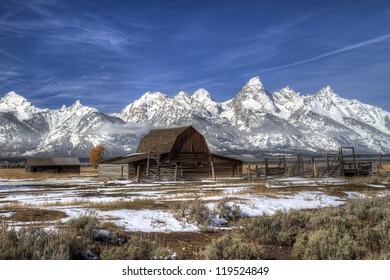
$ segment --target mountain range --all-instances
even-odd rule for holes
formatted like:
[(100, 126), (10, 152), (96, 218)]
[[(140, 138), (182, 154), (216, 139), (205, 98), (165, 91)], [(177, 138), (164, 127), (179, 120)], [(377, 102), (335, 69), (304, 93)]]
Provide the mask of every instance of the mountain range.
[(358, 153), (390, 153), (390, 113), (378, 107), (365, 104), (357, 100), (343, 99), (328, 86), (311, 95), (302, 95), (287, 87), (271, 94), (266, 90), (258, 77), (253, 77), (234, 98), (224, 102), (216, 102), (205, 89), (199, 89), (190, 95), (182, 91), (172, 98), (160, 92), (148, 92), (124, 108), (121, 112), (113, 114), (102, 113), (96, 109), (85, 106), (78, 100), (70, 107), (63, 106), (56, 110), (38, 108), (23, 97), (12, 91), (0, 99), (0, 157), (41, 156), (55, 155), (60, 156), (72, 155), (87, 158), (92, 146), (103, 145), (106, 149), (106, 157), (127, 154), (135, 151), (141, 137), (154, 127), (167, 127), (187, 125), (191, 124), (204, 135), (211, 149), (216, 153), (239, 156), (259, 155), (266, 153), (323, 153), (337, 150), (341, 146), (355, 146)]

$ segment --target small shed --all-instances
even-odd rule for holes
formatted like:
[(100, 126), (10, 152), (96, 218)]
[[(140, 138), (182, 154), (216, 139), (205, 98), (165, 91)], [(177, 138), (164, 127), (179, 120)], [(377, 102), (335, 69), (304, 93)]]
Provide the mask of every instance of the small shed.
[(33, 158), (27, 159), (25, 167), (26, 172), (41, 172), (62, 173), (73, 173), (80, 174), (80, 162), (78, 158), (74, 157), (51, 157), (49, 158)]
[(204, 136), (191, 126), (161, 129), (153, 129), (141, 139), (136, 153), (104, 161), (99, 166), (99, 177), (105, 177), (127, 179), (143, 176), (154, 178), (209, 178), (213, 176), (238, 176), (242, 171), (242, 161), (237, 159), (219, 155), (210, 152)]

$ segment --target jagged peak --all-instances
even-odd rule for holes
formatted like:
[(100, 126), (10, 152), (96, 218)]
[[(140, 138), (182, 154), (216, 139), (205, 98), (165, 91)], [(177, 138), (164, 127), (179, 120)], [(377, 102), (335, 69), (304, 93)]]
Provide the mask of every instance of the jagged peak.
[(256, 99), (256, 96), (264, 94), (268, 95), (261, 81), (260, 80), (259, 76), (257, 76), (255, 77), (250, 79), (242, 89), (239, 94), (240, 95), (248, 97), (251, 97)]
[(278, 96), (282, 95), (285, 96), (301, 96), (299, 92), (296, 92), (288, 86), (285, 87), (280, 90), (273, 93), (274, 97), (275, 95)]
[(140, 103), (138, 102), (144, 103), (148, 103), (152, 101), (159, 100), (168, 99), (168, 97), (167, 95), (160, 92), (149, 92), (151, 91), (147, 92), (143, 95), (137, 100), (134, 102)]
[(261, 81), (259, 76), (256, 76), (252, 78), (247, 82), (247, 85), (258, 85), (263, 86), (262, 82)]
[(198, 88), (200, 89), (196, 90), (192, 96), (195, 99), (199, 101), (206, 100), (212, 100), (212, 99), (209, 92), (206, 90), (202, 88)]
[(166, 94), (159, 92), (149, 92), (151, 91), (147, 92), (140, 98), (158, 97), (165, 97), (166, 99), (167, 95)]
[(185, 100), (187, 103), (190, 99), (190, 96), (185, 92), (183, 91), (181, 91), (172, 99), (176, 101), (181, 100)]
[(326, 86), (322, 88), (317, 92), (317, 95), (327, 95), (338, 96), (330, 86)]
[(70, 107), (66, 108), (67, 107), (63, 105), (61, 108), (62, 110), (63, 108), (69, 111), (82, 110), (92, 110), (97, 111), (97, 109), (86, 106), (82, 104), (80, 100), (76, 100), (76, 102), (72, 105)]
[(23, 97), (19, 95), (14, 91), (10, 91), (12, 92), (8, 92), (4, 97), (22, 97), (23, 99)]
[(177, 96), (189, 96), (186, 92), (182, 91), (178, 92)]
[(2, 100), (3, 102), (12, 103), (16, 105), (20, 105), (27, 102), (29, 104), (30, 104), (27, 99), (20, 95), (15, 92), (16, 91), (12, 91), (8, 93), (2, 98)]
[(190, 98), (189, 94), (185, 93), (187, 92), (181, 91), (173, 98), (177, 99), (180, 98), (178, 99), (183, 98), (188, 99)]
[(259, 76), (255, 76), (248, 81), (244, 87), (245, 88), (249, 88), (253, 90), (260, 91), (264, 91), (264, 87), (261, 81)]
[(76, 100), (74, 104), (68, 108), (70, 109), (82, 107), (84, 107), (84, 106), (81, 102), (80, 100)]
[(253, 100), (254, 102), (258, 102), (262, 104), (269, 103), (271, 102), (271, 96), (264, 88), (258, 76), (255, 77), (251, 79), (250, 79), (248, 83), (244, 86), (234, 99), (235, 100), (240, 100), (242, 101), (246, 100), (248, 101)]

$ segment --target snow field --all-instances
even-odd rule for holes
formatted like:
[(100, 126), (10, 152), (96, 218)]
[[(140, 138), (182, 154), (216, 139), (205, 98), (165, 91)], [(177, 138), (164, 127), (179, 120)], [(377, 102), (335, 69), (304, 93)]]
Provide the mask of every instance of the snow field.
[[(242, 217), (253, 217), (265, 214), (273, 214), (278, 210), (301, 209), (309, 209), (340, 205), (349, 199), (368, 197), (374, 195), (389, 195), (390, 191), (386, 190), (387, 186), (376, 184), (367, 184), (371, 189), (370, 193), (353, 190), (349, 191), (343, 190), (340, 195), (329, 194), (329, 188), (345, 184), (345, 180), (329, 178), (322, 179), (286, 178), (269, 182), (255, 183), (237, 182), (236, 180), (220, 182), (205, 181), (199, 182), (180, 182), (132, 183), (128, 181), (118, 181), (102, 182), (96, 181), (92, 178), (84, 179), (71, 179), (29, 180), (8, 180), (0, 179), (0, 217), (7, 218), (12, 217), (12, 207), (39, 208), (62, 211), (68, 215), (63, 221), (93, 212), (102, 221), (109, 221), (129, 231), (156, 232), (191, 231), (199, 231), (198, 227), (180, 218), (176, 210), (170, 209), (119, 209), (103, 211), (92, 206), (98, 204), (124, 202), (131, 202), (137, 200), (151, 200), (169, 205), (170, 202), (190, 202), (196, 199), (201, 201), (213, 211), (218, 202), (225, 198), (229, 198), (229, 205), (239, 205)], [(301, 186), (312, 186), (314, 190), (302, 191), (294, 188)]]

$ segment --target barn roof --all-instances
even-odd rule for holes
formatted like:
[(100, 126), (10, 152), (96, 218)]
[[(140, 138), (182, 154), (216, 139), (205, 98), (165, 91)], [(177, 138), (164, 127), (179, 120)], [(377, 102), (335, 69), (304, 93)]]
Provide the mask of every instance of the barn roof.
[(80, 165), (80, 162), (78, 158), (74, 157), (53, 157), (49, 158), (35, 158), (27, 159), (26, 164), (26, 166), (69, 166)]
[(146, 153), (150, 152), (160, 154), (170, 153), (172, 150), (176, 140), (178, 136), (184, 132), (193, 126), (186, 126), (184, 127), (171, 128), (159, 129), (152, 129), (148, 134), (144, 136), (139, 145), (137, 149), (137, 153)]
[(135, 153), (133, 154), (127, 155), (119, 157), (106, 160), (102, 161), (101, 164), (126, 164), (149, 158), (147, 153)]
[[(158, 129), (153, 129), (146, 135), (141, 140), (136, 153), (114, 158), (102, 161), (101, 164), (128, 164), (147, 159), (149, 153), (156, 154), (167, 154), (172, 152), (174, 148), (176, 142), (181, 135), (188, 130), (191, 129), (197, 131), (191, 126), (185, 126), (183, 127), (170, 128)], [(238, 159), (211, 153), (212, 156), (219, 159), (240, 162), (243, 160)], [(207, 149), (208, 152), (208, 146)]]

